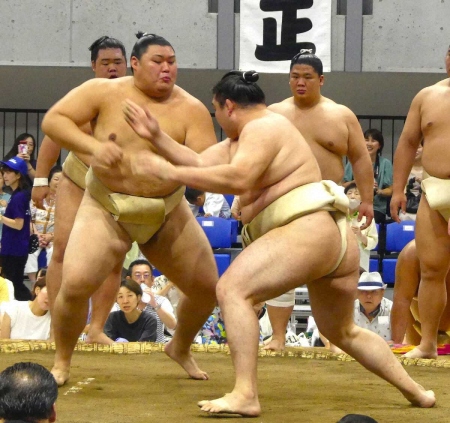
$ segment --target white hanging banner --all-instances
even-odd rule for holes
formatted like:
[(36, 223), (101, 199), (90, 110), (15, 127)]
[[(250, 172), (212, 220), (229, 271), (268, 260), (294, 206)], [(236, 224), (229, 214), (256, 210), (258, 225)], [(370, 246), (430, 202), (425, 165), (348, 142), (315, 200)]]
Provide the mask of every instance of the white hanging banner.
[(323, 62), (324, 71), (329, 72), (331, 68), (331, 6), (332, 0), (241, 0), (240, 7), (240, 53), (239, 68), (243, 70), (254, 69), (259, 72), (276, 73), (289, 73), (290, 60), (303, 49), (309, 50), (316, 54)]

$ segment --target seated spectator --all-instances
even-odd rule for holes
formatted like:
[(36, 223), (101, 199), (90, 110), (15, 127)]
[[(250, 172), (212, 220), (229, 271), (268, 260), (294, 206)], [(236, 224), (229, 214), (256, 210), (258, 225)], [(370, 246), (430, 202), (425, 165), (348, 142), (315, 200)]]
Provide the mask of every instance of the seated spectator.
[(348, 218), (352, 230), (356, 236), (360, 252), (360, 265), (365, 271), (369, 271), (370, 251), (375, 248), (378, 242), (378, 235), (375, 222), (373, 219), (371, 223), (366, 229), (361, 230), (360, 228), (366, 221), (365, 215), (359, 223), (357, 219), (361, 200), (358, 188), (355, 183), (351, 183), (343, 190), (349, 199), (349, 213)]
[[(385, 223), (389, 199), (392, 195), (393, 173), (393, 169), (391, 161), (381, 156), (384, 145), (384, 139), (382, 133), (376, 129), (368, 129), (364, 134), (368, 151), (373, 165), (374, 179), (374, 201), (373, 205), (374, 211), (374, 215), (376, 223)], [(355, 182), (351, 165), (349, 161), (345, 168), (344, 181), (345, 188), (351, 182)]]
[(169, 300), (172, 306), (175, 318), (177, 318), (177, 309), (179, 301), (182, 295), (183, 295), (173, 282), (171, 282), (165, 275), (161, 275), (154, 278), (153, 286), (152, 288), (156, 295), (161, 295), (159, 296), (165, 297)]
[(199, 213), (201, 206), (203, 209), (203, 217), (219, 217), (227, 219), (231, 217), (231, 212), (230, 207), (225, 197), (221, 194), (210, 193), (187, 187), (186, 189), (185, 196), (193, 213), (196, 217), (200, 215)]
[(7, 368), (0, 373), (0, 419), (5, 423), (12, 422), (44, 423), (56, 421), (56, 413), (55, 404), (58, 394), (58, 387), (52, 374), (42, 366), (36, 363), (26, 362), (21, 362)]
[(49, 188), (47, 196), (43, 201), (43, 209), (37, 208), (33, 201), (30, 202), (31, 218), (35, 233), (39, 234), (39, 248), (33, 253), (28, 255), (28, 259), (25, 268), (25, 272), (28, 276), (30, 281), (33, 282), (36, 280), (36, 273), (38, 269), (38, 258), (42, 250), (46, 250), (46, 264), (50, 262), (53, 250), (54, 228), (55, 204), (57, 187), (62, 175), (62, 168), (56, 165), (51, 171), (49, 177)]
[(201, 337), (201, 344), (227, 344), (227, 338), (223, 318), (219, 307), (215, 307), (212, 314), (207, 320), (201, 329), (198, 336)]
[(383, 282), (381, 276), (378, 272), (363, 272), (360, 277), (358, 284), (357, 295), (355, 302), (354, 316), (355, 324), (378, 334), (388, 342), (392, 340), (390, 320), (392, 301), (384, 297), (385, 290), (386, 286)]
[(116, 300), (121, 310), (111, 312), (104, 327), (104, 332), (110, 339), (110, 344), (117, 342), (155, 342), (157, 334), (157, 322), (154, 316), (138, 308), (143, 293), (141, 288), (138, 283), (130, 279), (126, 279), (122, 281)]
[(6, 162), (0, 162), (2, 166), (1, 169), (5, 183), (12, 191), (11, 198), (6, 208), (4, 215), (0, 216), (0, 220), (3, 224), (2, 235), (2, 247), (1, 252), (2, 270), (6, 278), (12, 281), (14, 285), (16, 299), (20, 301), (28, 300), (32, 297), (29, 290), (24, 284), (24, 271), (28, 256), (30, 236), (30, 211), (29, 207), (30, 197), (30, 193), (25, 188), (26, 184), (25, 177), (27, 170), (26, 164), (20, 157), (14, 157)]
[(156, 294), (154, 290), (154, 278), (151, 265), (147, 260), (141, 259), (131, 263), (129, 267), (129, 274), (128, 278), (138, 283), (143, 291), (140, 306), (144, 311), (154, 316), (157, 322), (157, 333), (156, 342), (165, 342), (164, 330), (165, 326), (169, 330), (173, 331), (176, 327), (177, 323), (173, 308), (169, 300), (163, 296)]
[[(3, 216), (5, 212), (6, 208), (11, 197), (11, 195), (10, 194), (5, 192), (4, 189), (5, 184), (4, 183), (3, 175), (0, 171), (0, 215)], [(0, 252), (1, 250), (1, 236), (3, 224), (0, 221)], [(1, 264), (0, 262), (0, 266), (1, 268)]]
[(406, 199), (406, 214), (401, 209), (399, 212), (399, 217), (401, 221), (414, 220), (415, 222), (422, 191), (421, 186), (421, 182), (423, 178), (422, 151), (423, 153), (423, 140), (421, 144), (417, 149), (414, 161), (410, 174), (408, 178), (408, 182), (405, 189)]
[(51, 318), (49, 310), (49, 304), (45, 277), (40, 277), (34, 284), (32, 292), (32, 301), (14, 301), (4, 305), (4, 315), (2, 320), (1, 335), (3, 339), (49, 340), (51, 337), (50, 325), (51, 327)]
[[(400, 253), (398, 258), (395, 275), (395, 281), (393, 297), (393, 304), (391, 312), (391, 323), (392, 339), (394, 343), (399, 344), (403, 343), (415, 345), (419, 345), (421, 340), (421, 327), (417, 297), (419, 289), (421, 276), (420, 263), (417, 256), (415, 240), (411, 240), (403, 249)], [(450, 330), (450, 272), (446, 277), (446, 306), (440, 318), (438, 329), (438, 344), (449, 344), (449, 338), (446, 332)]]
[[(34, 136), (28, 133), (23, 133), (18, 135), (14, 142), (13, 146), (5, 156), (3, 160), (6, 161), (14, 157), (18, 157), (25, 161), (27, 168), (26, 179), (28, 188), (31, 188), (35, 175), (36, 161), (35, 157), (36, 143)], [(26, 142), (24, 147), (21, 146)]]

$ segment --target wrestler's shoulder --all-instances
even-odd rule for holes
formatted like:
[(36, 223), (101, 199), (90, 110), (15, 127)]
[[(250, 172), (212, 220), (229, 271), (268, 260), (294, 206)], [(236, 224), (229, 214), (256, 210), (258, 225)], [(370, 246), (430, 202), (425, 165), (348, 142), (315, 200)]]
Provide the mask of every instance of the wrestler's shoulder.
[(80, 85), (82, 88), (93, 93), (105, 95), (116, 95), (117, 92), (121, 92), (125, 89), (132, 86), (132, 77), (123, 77), (115, 79), (99, 78), (94, 78), (87, 81)]
[(416, 95), (414, 99), (417, 101), (425, 100), (437, 94), (448, 91), (450, 88), (450, 78), (449, 78), (442, 80), (432, 85), (426, 87), (420, 90)]
[(342, 104), (336, 102), (326, 97), (322, 97), (320, 104), (319, 102), (319, 106), (323, 112), (326, 112), (328, 117), (333, 117), (341, 119), (344, 118), (355, 118), (355, 115), (352, 110), (348, 107)]
[(274, 112), (278, 113), (282, 113), (286, 111), (289, 111), (295, 108), (293, 97), (290, 97), (278, 103), (274, 103), (268, 106), (268, 109)]
[(181, 106), (192, 107), (192, 106), (202, 108), (206, 108), (206, 106), (198, 99), (182, 88), (175, 84), (171, 97), (172, 101), (177, 104)]

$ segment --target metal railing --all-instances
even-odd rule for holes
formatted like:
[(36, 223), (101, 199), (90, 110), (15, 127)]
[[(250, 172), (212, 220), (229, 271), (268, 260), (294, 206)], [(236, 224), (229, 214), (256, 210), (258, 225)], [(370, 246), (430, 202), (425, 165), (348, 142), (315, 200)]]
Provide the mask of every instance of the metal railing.
[[(1, 157), (4, 157), (13, 145), (15, 138), (21, 133), (26, 132), (32, 134), (37, 139), (37, 153), (44, 134), (41, 129), (42, 120), (47, 110), (41, 109), (0, 109), (0, 145)], [(358, 118), (363, 131), (372, 128), (379, 129), (383, 134), (385, 141), (385, 145), (383, 151), (383, 156), (391, 160), (393, 159), (393, 155), (405, 122), (406, 116), (386, 116), (360, 115)], [(226, 137), (214, 117), (214, 112), (212, 115), (218, 140), (222, 140)]]

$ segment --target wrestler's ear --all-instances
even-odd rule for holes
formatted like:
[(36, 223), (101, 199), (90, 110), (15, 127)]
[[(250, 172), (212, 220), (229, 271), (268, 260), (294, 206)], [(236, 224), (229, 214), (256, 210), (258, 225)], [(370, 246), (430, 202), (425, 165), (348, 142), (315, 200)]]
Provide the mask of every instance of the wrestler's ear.
[(233, 111), (235, 107), (235, 103), (228, 99), (226, 99), (225, 104), (226, 109), (227, 107), (227, 112), (228, 116), (231, 116), (231, 114)]
[(95, 61), (91, 61), (91, 67), (94, 73), (95, 73), (96, 68), (96, 64)]
[(324, 75), (320, 75), (319, 78), (319, 82), (320, 86), (323, 86), (324, 84)]

